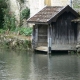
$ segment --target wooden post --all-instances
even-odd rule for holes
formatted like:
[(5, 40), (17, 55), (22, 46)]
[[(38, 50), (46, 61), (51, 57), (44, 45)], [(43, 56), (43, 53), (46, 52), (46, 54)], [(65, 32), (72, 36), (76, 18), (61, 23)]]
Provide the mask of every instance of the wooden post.
[(32, 48), (34, 52), (35, 46), (35, 24), (33, 27), (32, 38)]
[(51, 37), (52, 37), (51, 34), (52, 31), (51, 28), (52, 30), (51, 25), (49, 25), (48, 28), (48, 54), (51, 53), (51, 42), (52, 44)]
[(39, 26), (35, 25), (33, 27), (32, 40), (32, 46), (33, 52), (37, 46), (38, 42), (38, 27)]
[(77, 33), (78, 33), (77, 40), (78, 45), (80, 42), (80, 21), (78, 24)]
[(50, 42), (49, 40), (50, 44), (50, 52), (51, 54), (52, 42), (52, 27), (50, 23)]
[(36, 25), (35, 28), (35, 47), (37, 47), (38, 43), (38, 25)]

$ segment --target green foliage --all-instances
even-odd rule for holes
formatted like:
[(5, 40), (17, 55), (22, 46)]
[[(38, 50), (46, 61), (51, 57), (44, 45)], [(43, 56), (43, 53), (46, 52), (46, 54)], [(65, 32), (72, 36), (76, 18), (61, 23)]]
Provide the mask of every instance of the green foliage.
[(25, 35), (28, 36), (32, 34), (32, 28), (30, 27), (24, 28), (23, 26), (22, 28), (18, 27), (18, 29), (17, 27), (15, 31), (18, 32), (18, 30), (21, 35)]
[(10, 13), (9, 6), (7, 5), (8, 1), (9, 0), (0, 0), (0, 28), (2, 28), (11, 30), (15, 29), (16, 25), (15, 24), (15, 16)]
[(3, 16), (4, 18), (4, 14), (3, 10), (7, 8), (7, 0), (0, 0), (0, 28), (3, 28), (3, 23), (4, 19)]
[(0, 0), (0, 8), (6, 8), (7, 6), (6, 2), (8, 1), (6, 0)]
[(0, 33), (5, 33), (5, 30), (1, 29), (0, 28)]
[(74, 8), (80, 8), (80, 5), (73, 5)]
[(22, 9), (21, 15), (21, 19), (28, 19), (30, 15), (30, 10), (31, 9), (27, 8), (23, 10)]
[(24, 0), (19, 0), (23, 3), (24, 3)]
[(4, 24), (3, 22), (4, 29), (14, 30), (16, 27), (15, 20), (16, 22), (15, 17), (16, 16), (12, 16), (12, 15), (9, 11), (9, 9), (4, 9), (4, 14), (5, 12), (4, 19)]
[[(27, 39), (22, 40), (17, 37), (17, 38), (12, 35), (13, 36), (0, 35), (0, 48), (12, 49), (17, 50), (17, 49), (26, 50), (30, 48), (31, 48), (31, 41), (25, 40)], [(4, 40), (4, 38), (5, 38), (5, 39)]]
[(75, 8), (79, 9), (80, 7), (80, 0), (73, 0), (73, 8)]
[(4, 16), (1, 8), (0, 9), (0, 28), (2, 28), (3, 24), (3, 19), (4, 21), (3, 16)]

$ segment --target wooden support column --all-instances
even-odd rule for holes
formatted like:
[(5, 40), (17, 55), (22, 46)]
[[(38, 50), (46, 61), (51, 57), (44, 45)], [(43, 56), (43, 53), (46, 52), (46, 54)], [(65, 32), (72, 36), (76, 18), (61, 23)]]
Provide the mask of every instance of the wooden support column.
[(80, 22), (78, 22), (78, 28), (77, 29), (78, 33), (77, 31), (78, 34), (77, 39), (77, 43), (80, 43)]
[(35, 49), (38, 45), (38, 25), (35, 25)]
[(32, 48), (34, 52), (35, 46), (35, 24), (33, 27), (32, 38)]
[(33, 27), (32, 40), (32, 47), (33, 51), (37, 46), (38, 42), (38, 27), (39, 26), (35, 25)]
[(52, 30), (52, 26), (50, 25), (52, 24), (48, 25), (48, 54), (51, 53), (51, 48), (52, 40), (51, 42), (52, 36), (51, 37)]

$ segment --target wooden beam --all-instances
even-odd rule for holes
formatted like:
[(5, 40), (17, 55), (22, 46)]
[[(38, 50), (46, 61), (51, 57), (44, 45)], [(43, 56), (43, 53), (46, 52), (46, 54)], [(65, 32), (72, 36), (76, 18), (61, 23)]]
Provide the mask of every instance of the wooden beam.
[(77, 32), (78, 30), (77, 34), (78, 32), (77, 39), (77, 43), (80, 43), (80, 23), (78, 23), (78, 25)]
[(35, 46), (35, 24), (33, 27), (32, 38), (32, 48), (34, 52)]
[(51, 42), (52, 36), (51, 37), (52, 29), (51, 23), (48, 27), (48, 54), (51, 53), (51, 48), (52, 40)]
[(33, 27), (32, 40), (32, 49), (35, 50), (36, 46), (37, 48), (38, 40), (38, 25), (34, 25)]
[(38, 25), (36, 23), (35, 28), (35, 49), (37, 47), (38, 41)]
[(52, 49), (52, 35), (53, 37), (52, 30), (52, 25), (50, 25), (51, 29), (51, 51)]

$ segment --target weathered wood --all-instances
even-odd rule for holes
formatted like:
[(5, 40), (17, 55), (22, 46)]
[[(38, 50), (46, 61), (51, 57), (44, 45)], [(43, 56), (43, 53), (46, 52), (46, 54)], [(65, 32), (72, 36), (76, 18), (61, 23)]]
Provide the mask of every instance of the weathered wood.
[(35, 25), (35, 47), (37, 47), (38, 43), (38, 25)]
[(77, 43), (80, 43), (80, 23), (78, 23), (78, 34)]
[(66, 45), (62, 44), (52, 44), (52, 50), (76, 50), (76, 44), (64, 44)]
[(48, 55), (49, 53), (49, 25), (48, 27)]
[(37, 46), (38, 42), (38, 27), (39, 26), (35, 25), (33, 27), (32, 40), (32, 47), (33, 51)]
[(57, 21), (52, 23), (53, 29), (52, 28), (53, 32), (52, 38), (54, 39), (52, 39), (53, 41), (52, 40), (53, 45), (56, 44), (65, 44), (63, 45), (69, 44), (73, 44), (77, 42), (77, 24), (73, 23), (71, 23), (71, 20), (75, 18), (76, 18), (72, 13), (68, 12), (69, 13), (66, 12), (60, 16), (57, 20)]
[(51, 42), (52, 44), (51, 39), (51, 25), (49, 25), (48, 28), (48, 53), (51, 53)]
[(32, 38), (32, 48), (34, 51), (35, 47), (35, 24), (33, 27)]
[(45, 46), (46, 45), (47, 47), (47, 31), (48, 25), (40, 25), (39, 23), (38, 27), (39, 31), (38, 29), (38, 46)]
[(48, 47), (46, 46), (40, 46), (36, 48), (36, 50), (43, 51), (47, 52), (48, 51)]
[(38, 40), (38, 27), (39, 26), (35, 25), (35, 42), (39, 41)]
[[(33, 40), (34, 39), (33, 41), (35, 41), (34, 44), (36, 50), (48, 51), (46, 52), (51, 53), (51, 50), (75, 50), (76, 48), (77, 41), (77, 37), (78, 37), (78, 41), (80, 41), (80, 34), (79, 36), (80, 32), (80, 31), (79, 27), (80, 29), (79, 25), (77, 29), (77, 23), (71, 22), (73, 19), (77, 18), (72, 12), (68, 11), (67, 12), (65, 11), (64, 13), (59, 16), (56, 17), (56, 22), (52, 21), (51, 23), (47, 25), (48, 24), (36, 24), (35, 29), (34, 27), (34, 31), (33, 35), (34, 33), (33, 38), (34, 36)], [(44, 46), (48, 48), (46, 50), (44, 47)]]

